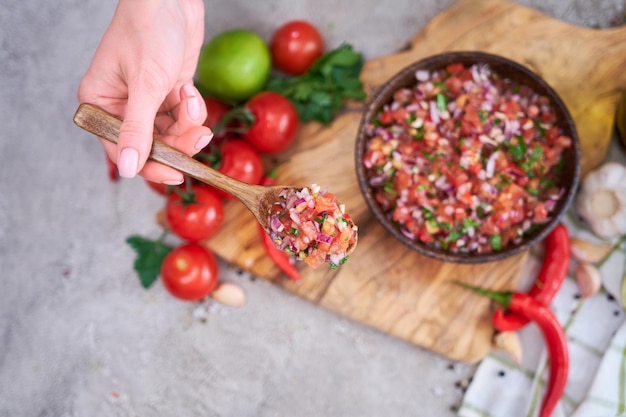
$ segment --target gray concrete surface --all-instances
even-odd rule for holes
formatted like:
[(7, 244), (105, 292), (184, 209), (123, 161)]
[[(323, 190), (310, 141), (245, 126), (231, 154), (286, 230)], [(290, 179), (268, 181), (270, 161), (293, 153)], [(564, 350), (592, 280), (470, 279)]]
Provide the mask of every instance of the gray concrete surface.
[[(193, 304), (180, 302), (170, 297), (158, 283), (148, 292), (140, 287), (132, 269), (133, 253), (124, 243), (125, 236), (136, 233), (156, 237), (158, 230), (152, 215), (162, 203), (139, 179), (110, 184), (106, 176), (102, 150), (96, 140), (76, 128), (71, 120), (76, 107), (75, 89), (111, 16), (115, 1), (63, 0), (46, 2), (7, 0), (0, 2), (0, 112), (2, 119), (0, 159), (0, 417), (39, 416), (451, 416), (462, 395), (462, 386), (475, 368), (450, 361), (323, 310), (222, 264), (222, 277), (242, 285), (248, 296), (248, 305), (236, 310), (208, 302)], [(235, 26), (253, 28), (267, 39), (277, 24), (292, 18), (306, 17), (324, 29), (330, 47), (348, 41), (370, 58), (400, 50), (414, 33), (453, 0), (380, 0), (376, 2), (335, 0), (272, 0), (263, 2), (207, 0), (206, 37)], [(528, 0), (523, 3), (573, 23), (590, 26), (608, 26), (623, 18), (624, 1), (596, 1)]]

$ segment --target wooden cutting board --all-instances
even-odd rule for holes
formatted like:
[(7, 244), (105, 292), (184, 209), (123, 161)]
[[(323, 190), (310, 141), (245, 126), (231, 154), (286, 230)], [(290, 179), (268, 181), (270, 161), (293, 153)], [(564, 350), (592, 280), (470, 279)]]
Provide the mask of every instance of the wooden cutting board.
[[(253, 218), (239, 202), (228, 202), (224, 228), (206, 244), (222, 258), (315, 304), (399, 338), (452, 359), (470, 363), (478, 361), (490, 351), (493, 332), (489, 319), (489, 302), (452, 284), (452, 280), (471, 277), (474, 284), (497, 290), (515, 288), (527, 253), (502, 261), (478, 266), (443, 263), (413, 253), (386, 233), (369, 212), (360, 194), (355, 174), (354, 145), (363, 103), (350, 109), (327, 128), (314, 123), (304, 126), (294, 146), (269, 162), (278, 165), (278, 183), (304, 186), (316, 182), (331, 189), (345, 205), (359, 227), (359, 246), (347, 263), (336, 271), (323, 267), (315, 270), (299, 265), (303, 279), (293, 283), (281, 273), (265, 255)], [(511, 2), (500, 0), (461, 0), (436, 17), (413, 38), (408, 50), (365, 63), (362, 78), (368, 92), (372, 93), (399, 70), (420, 58), (444, 51), (475, 50), (496, 53), (522, 63), (539, 74), (557, 90), (575, 119), (582, 143), (584, 172), (599, 164), (604, 158), (612, 132), (614, 114), (620, 94), (626, 86), (626, 28), (598, 30), (572, 26)]]

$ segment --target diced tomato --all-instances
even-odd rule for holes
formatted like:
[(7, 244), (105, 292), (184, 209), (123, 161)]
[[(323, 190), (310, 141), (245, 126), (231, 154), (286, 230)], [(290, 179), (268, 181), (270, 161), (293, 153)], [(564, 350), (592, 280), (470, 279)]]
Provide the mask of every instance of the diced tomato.
[(336, 235), (337, 231), (336, 230), (336, 222), (335, 218), (331, 216), (327, 216), (323, 224), (321, 229), (322, 233), (324, 233), (330, 236), (332, 236)]
[(390, 125), (393, 121), (393, 116), (391, 111), (387, 110), (378, 115), (377, 118), (379, 122), (385, 125)]
[(475, 129), (481, 128), (482, 125), (478, 111), (473, 105), (468, 105), (465, 107), (465, 111), (463, 115), (462, 120), (474, 127)]
[(515, 101), (509, 100), (510, 101), (505, 101), (501, 104), (499, 109), (508, 119), (512, 120), (517, 118), (517, 114), (520, 110), (519, 104)]
[(535, 221), (542, 221), (546, 220), (548, 213), (547, 209), (546, 208), (545, 203), (541, 202), (537, 202), (533, 210), (534, 218)]
[(419, 240), (425, 243), (429, 243), (434, 242), (434, 238), (432, 234), (427, 230), (425, 226), (420, 228), (417, 235)]
[(451, 74), (455, 74), (461, 72), (465, 70), (465, 67), (463, 63), (457, 62), (458, 63), (449, 64), (446, 68), (447, 72), (449, 72)]
[(315, 238), (317, 234), (317, 229), (315, 225), (314, 221), (305, 221), (307, 222), (303, 222), (300, 226), (300, 233), (302, 236), (308, 238), (310, 242), (311, 241), (315, 240)]
[(316, 249), (312, 249), (304, 259), (304, 262), (312, 268), (316, 268), (320, 266), (326, 262), (326, 255), (323, 251)]
[(325, 195), (321, 195), (315, 199), (315, 206), (314, 211), (316, 215), (323, 212), (331, 212), (335, 210), (336, 204), (336, 199), (335, 195), (330, 193), (326, 193)]
[(404, 125), (406, 125), (407, 120), (408, 116), (408, 112), (407, 112), (406, 108), (402, 107), (393, 111), (392, 116), (394, 121), (399, 124)]
[(447, 88), (451, 93), (456, 95), (460, 94), (462, 90), (463, 82), (460, 78), (456, 77), (453, 76), (446, 80), (445, 84)]
[(394, 187), (396, 190), (400, 190), (407, 189), (409, 188), (412, 181), (411, 175), (407, 172), (403, 170), (400, 170), (395, 173), (393, 181), (394, 181)]

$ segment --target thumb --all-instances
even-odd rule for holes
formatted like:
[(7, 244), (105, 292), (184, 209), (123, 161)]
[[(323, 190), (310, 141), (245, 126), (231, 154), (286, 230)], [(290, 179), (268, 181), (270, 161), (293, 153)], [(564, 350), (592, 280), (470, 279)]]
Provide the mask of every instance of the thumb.
[(124, 119), (120, 127), (120, 131), (117, 148), (117, 164), (120, 177), (130, 178), (134, 177), (143, 167), (148, 158), (151, 149), (154, 133), (154, 123), (157, 111), (161, 104), (164, 98), (158, 99), (155, 94), (144, 89), (140, 91), (129, 89), (129, 96)]

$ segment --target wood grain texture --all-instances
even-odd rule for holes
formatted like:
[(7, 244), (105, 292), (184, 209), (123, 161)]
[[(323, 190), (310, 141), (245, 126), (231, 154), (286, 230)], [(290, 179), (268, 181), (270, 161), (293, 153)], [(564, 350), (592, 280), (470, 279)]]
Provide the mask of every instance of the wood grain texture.
[[(337, 270), (321, 267), (316, 270), (299, 266), (303, 278), (298, 282), (288, 281), (265, 255), (252, 216), (238, 202), (228, 203), (224, 228), (206, 244), (222, 258), (315, 304), (452, 359), (471, 363), (482, 359), (490, 350), (493, 331), (489, 318), (489, 301), (473, 295), (453, 284), (453, 280), (463, 280), (496, 290), (513, 288), (517, 284), (527, 253), (503, 261), (480, 265), (447, 264), (429, 259), (412, 252), (387, 234), (368, 211), (358, 189), (355, 172), (354, 145), (362, 107), (354, 106), (328, 127), (313, 123), (304, 126), (294, 146), (286, 152), (271, 159), (270, 164), (278, 164), (278, 184), (308, 185), (315, 182), (332, 190), (345, 205), (359, 227), (359, 245), (346, 264)], [(600, 163), (604, 157), (609, 143), (615, 110), (619, 95), (626, 85), (626, 29), (594, 30), (569, 25), (522, 6), (502, 0), (462, 0), (435, 18), (412, 39), (409, 50), (368, 62), (361, 76), (369, 92), (374, 92), (388, 79), (405, 66), (423, 57), (444, 51), (461, 50), (477, 50), (499, 54), (524, 64), (543, 76), (561, 96), (575, 119), (582, 143), (584, 172)]]

